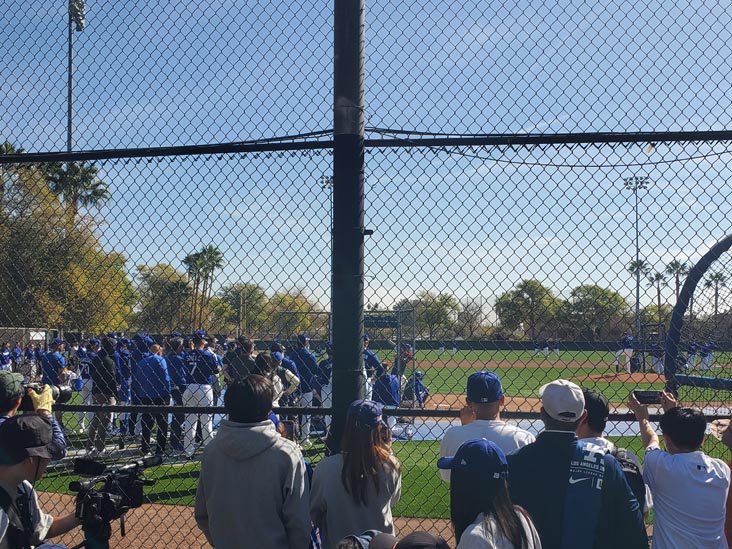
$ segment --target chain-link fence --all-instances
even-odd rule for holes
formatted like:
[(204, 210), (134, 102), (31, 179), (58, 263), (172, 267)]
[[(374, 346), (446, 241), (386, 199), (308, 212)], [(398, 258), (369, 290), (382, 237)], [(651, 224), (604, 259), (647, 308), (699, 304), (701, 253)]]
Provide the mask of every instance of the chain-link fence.
[[(432, 2), (429, 6), (377, 2), (366, 11), (364, 326), (370, 349), (398, 381), (400, 410), (393, 412), (394, 450), (403, 467), (403, 492), (394, 512), (399, 533), (422, 528), (450, 537), (448, 487), (435, 468), (442, 438), (464, 407), (468, 375), (487, 368), (501, 376), (506, 397), (502, 417), (533, 433), (540, 431), (538, 388), (561, 377), (605, 394), (613, 412), (605, 434), (617, 444), (643, 454), (626, 404), (631, 389), (662, 389), (668, 382), (663, 359), (670, 319), (689, 271), (712, 246), (730, 232), (730, 16), (724, 4), (582, 4), (530, 5)], [(74, 347), (87, 347), (90, 339), (114, 332), (120, 340), (142, 332), (162, 344), (171, 333), (206, 329), (222, 347), (242, 334), (254, 339), (259, 352), (278, 342), (288, 350), (306, 332), (320, 361), (333, 332), (332, 301), (334, 251), (333, 79), (333, 9), (327, 4), (160, 3), (88, 4), (82, 32), (64, 3), (12, 2), (0, 16), (2, 67), (0, 188), (0, 322), (5, 348), (0, 359), (32, 377), (41, 375), (41, 348), (63, 336), (71, 372), (86, 377)], [(701, 407), (711, 417), (728, 416), (732, 347), (729, 323), (732, 278), (724, 256), (705, 271), (686, 305), (673, 370), (687, 376), (679, 388), (680, 401)], [(189, 457), (167, 442), (163, 464), (148, 470), (157, 483), (146, 490), (148, 506), (130, 513), (128, 546), (205, 546), (191, 514), (201, 450)], [(58, 512), (73, 505), (68, 488), (71, 457), (86, 455), (92, 396), (80, 378), (63, 419), (71, 452), (38, 484)], [(145, 441), (124, 431), (131, 408), (120, 408), (100, 458), (118, 464), (139, 456)], [(315, 418), (304, 454), (315, 465), (324, 456), (323, 421)], [(727, 458), (727, 450), (713, 438), (703, 447), (710, 455)], [(293, 410), (294, 426), (305, 412)]]

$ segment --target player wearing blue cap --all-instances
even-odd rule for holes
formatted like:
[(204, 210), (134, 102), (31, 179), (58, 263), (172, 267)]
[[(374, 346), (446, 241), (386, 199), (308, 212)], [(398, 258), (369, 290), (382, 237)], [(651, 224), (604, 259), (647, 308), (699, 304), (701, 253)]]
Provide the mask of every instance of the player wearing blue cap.
[[(505, 401), (500, 379), (495, 373), (488, 371), (481, 371), (470, 375), (467, 382), (467, 393), (466, 404), (461, 411), (461, 425), (451, 427), (445, 432), (440, 449), (440, 457), (454, 456), (461, 445), (468, 440), (484, 438), (493, 441), (506, 455), (528, 444), (534, 442), (535, 438), (532, 434), (500, 419), (500, 410), (503, 406)], [(450, 470), (440, 470), (442, 480), (450, 482)]]
[[(400, 402), (400, 381), (398, 377), (388, 373), (384, 366), (380, 364), (376, 371), (376, 378), (373, 384), (373, 400), (387, 407), (398, 407)], [(387, 418), (387, 424), (393, 429), (397, 422), (397, 417), (390, 414)]]
[(622, 336), (619, 342), (619, 347), (614, 356), (615, 359), (613, 364), (616, 368), (616, 372), (619, 367), (619, 358), (622, 354), (625, 358), (625, 369), (627, 373), (631, 373), (631, 359), (633, 351), (633, 336), (627, 332), (623, 332)]
[[(197, 407), (213, 407), (213, 377), (219, 373), (218, 363), (214, 355), (207, 350), (207, 343), (210, 338), (204, 330), (196, 330), (193, 335), (192, 340), (194, 347), (193, 351), (186, 353), (186, 376), (188, 383), (183, 396), (183, 405)], [(191, 458), (195, 451), (195, 442), (196, 426), (199, 420), (201, 424), (202, 444), (207, 444), (213, 433), (213, 418), (211, 414), (186, 414), (184, 426), (184, 445), (186, 454)]]
[[(312, 406), (313, 396), (313, 380), (317, 370), (317, 360), (314, 354), (310, 350), (310, 338), (305, 332), (297, 336), (297, 346), (290, 354), (289, 358), (296, 364), (300, 379), (300, 389), (301, 393), (299, 402), (299, 406), (304, 407), (308, 407)], [(302, 415), (301, 422), (300, 436), (301, 442), (308, 442), (310, 433), (310, 415)]]

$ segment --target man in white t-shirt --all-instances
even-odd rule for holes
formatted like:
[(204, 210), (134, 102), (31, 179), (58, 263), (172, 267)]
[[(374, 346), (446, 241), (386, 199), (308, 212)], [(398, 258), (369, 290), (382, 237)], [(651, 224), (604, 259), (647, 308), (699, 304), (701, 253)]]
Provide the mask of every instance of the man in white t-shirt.
[[(586, 416), (580, 421), (575, 433), (579, 439), (596, 445), (604, 449), (609, 453), (613, 453), (616, 449), (615, 443), (602, 436), (610, 413), (609, 403), (606, 397), (599, 392), (583, 388), (583, 394), (585, 401)], [(646, 516), (652, 505), (652, 498), (650, 490), (646, 484), (643, 512)], [(637, 456), (626, 448), (625, 453), (628, 459), (636, 465), (642, 474), (643, 468)]]
[(705, 438), (706, 420), (702, 412), (694, 408), (680, 407), (671, 393), (661, 392), (661, 401), (664, 413), (660, 421), (660, 425), (666, 450), (661, 450), (657, 436), (650, 424), (647, 407), (640, 404), (631, 392), (628, 405), (638, 420), (642, 442), (645, 448), (644, 469), (644, 480), (654, 494), (654, 517), (653, 548), (658, 549), (722, 549), (728, 547), (724, 532), (725, 504), (730, 483), (730, 468), (721, 460), (709, 457), (700, 450)]
[[(470, 375), (467, 382), (467, 392), (466, 405), (461, 411), (461, 425), (451, 427), (445, 432), (440, 449), (440, 457), (453, 457), (460, 446), (468, 440), (485, 439), (493, 441), (506, 455), (528, 444), (534, 442), (535, 438), (532, 434), (500, 419), (500, 410), (504, 403), (504, 397), (501, 383), (499, 377), (495, 373), (488, 371), (482, 371)], [(440, 475), (444, 481), (449, 482), (450, 478), (450, 470), (440, 470)]]

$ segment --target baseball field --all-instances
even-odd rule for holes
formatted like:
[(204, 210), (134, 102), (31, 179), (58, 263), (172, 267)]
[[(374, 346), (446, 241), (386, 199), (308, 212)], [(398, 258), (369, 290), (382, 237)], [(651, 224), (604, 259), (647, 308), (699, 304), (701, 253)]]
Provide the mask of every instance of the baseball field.
[[(424, 382), (429, 387), (431, 396), (425, 407), (425, 416), (429, 416), (429, 410), (460, 409), (464, 400), (466, 379), (473, 372), (488, 368), (495, 371), (502, 379), (506, 396), (506, 410), (537, 411), (537, 418), (528, 422), (534, 432), (540, 431), (538, 389), (544, 384), (558, 378), (569, 379), (583, 386), (602, 392), (616, 409), (623, 412), (629, 392), (635, 389), (662, 389), (666, 380), (656, 373), (618, 373), (614, 366), (612, 353), (563, 353), (558, 357), (533, 356), (533, 352), (502, 352), (447, 351), (443, 352), (417, 352), (415, 366), (424, 373)], [(448, 486), (440, 480), (436, 467), (441, 436), (450, 424), (450, 419), (416, 418), (415, 425), (421, 423), (420, 436), (408, 441), (395, 441), (394, 450), (402, 465), (403, 483), (402, 497), (394, 512), (405, 529), (420, 528), (442, 533), (449, 538), (449, 501)], [(123, 545), (133, 547), (161, 546), (174, 543), (181, 547), (202, 547), (202, 538), (194, 541), (180, 539), (179, 528), (191, 528), (191, 510), (200, 468), (200, 462), (172, 458), (160, 466), (150, 469), (147, 476), (156, 480), (155, 485), (145, 489), (150, 505), (130, 512), (128, 537)], [(48, 473), (37, 485), (58, 509), (70, 507), (68, 483), (73, 478), (62, 468)], [(729, 413), (730, 396), (716, 391), (682, 387), (679, 398), (683, 404), (692, 404), (725, 414)], [(615, 425), (613, 441), (643, 456), (633, 423), (621, 423)], [(705, 452), (727, 460), (729, 451), (710, 436), (705, 444)], [(323, 444), (318, 441), (302, 452), (315, 466), (324, 454)], [(721, 356), (716, 365), (708, 374), (718, 378), (732, 375), (732, 369), (726, 362), (727, 357)], [(70, 442), (76, 446), (83, 443), (83, 436), (74, 436)], [(68, 414), (68, 426), (74, 426), (76, 414)], [(194, 525), (190, 535), (199, 535)], [(132, 535), (140, 537), (134, 544)], [(152, 538), (159, 544), (149, 544)]]

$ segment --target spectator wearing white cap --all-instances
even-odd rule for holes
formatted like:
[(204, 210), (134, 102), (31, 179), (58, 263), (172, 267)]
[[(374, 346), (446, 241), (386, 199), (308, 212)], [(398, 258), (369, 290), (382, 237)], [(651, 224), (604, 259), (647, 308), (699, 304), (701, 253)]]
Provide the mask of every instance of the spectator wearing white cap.
[(639, 503), (633, 494), (616, 459), (594, 444), (578, 440), (574, 432), (586, 415), (584, 397), (581, 388), (572, 382), (560, 379), (545, 385), (539, 391), (542, 405), (541, 416), (545, 429), (534, 442), (506, 457), (511, 475), (509, 479), (512, 501), (529, 512), (540, 535), (542, 547), (546, 549), (578, 547), (640, 549), (647, 549), (648, 542)]
[[(488, 371), (481, 371), (470, 375), (467, 382), (467, 390), (466, 405), (461, 411), (461, 425), (451, 427), (446, 431), (440, 447), (440, 457), (452, 457), (463, 443), (470, 440), (485, 439), (494, 442), (506, 455), (536, 440), (532, 434), (514, 425), (501, 420), (499, 411), (505, 402), (501, 381), (495, 373)], [(450, 482), (450, 469), (440, 469), (440, 475), (444, 481)]]

